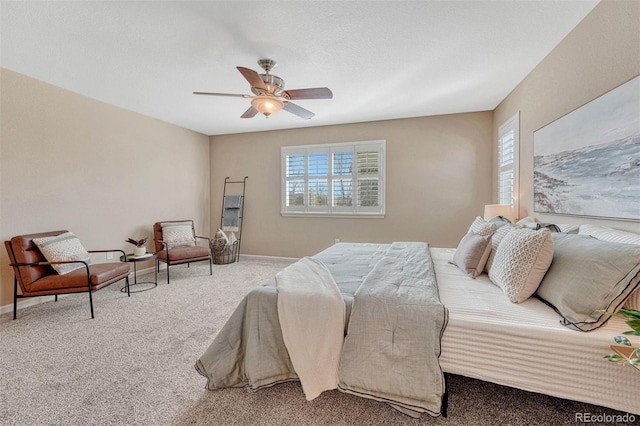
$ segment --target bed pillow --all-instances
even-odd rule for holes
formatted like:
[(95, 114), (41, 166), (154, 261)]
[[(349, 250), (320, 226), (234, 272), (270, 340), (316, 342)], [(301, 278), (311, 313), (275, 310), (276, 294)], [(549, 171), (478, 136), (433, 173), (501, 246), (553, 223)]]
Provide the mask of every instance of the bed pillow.
[(619, 243), (640, 245), (640, 234), (618, 230), (596, 225), (584, 224), (580, 226), (578, 233), (580, 235), (589, 235), (600, 240)]
[(512, 303), (519, 303), (530, 297), (537, 289), (553, 258), (553, 239), (548, 229), (532, 230), (524, 228), (519, 228), (511, 231), (503, 238), (498, 247), (491, 267), (489, 271), (489, 276), (492, 282), (500, 287)]
[[(50, 262), (65, 261), (84, 261), (91, 264), (90, 255), (87, 250), (83, 247), (78, 238), (72, 232), (66, 232), (56, 236), (36, 238), (33, 239), (34, 244), (39, 248), (46, 260)], [(84, 268), (83, 263), (71, 263), (67, 264), (55, 264), (51, 265), (58, 274), (63, 275), (77, 269)]]
[(496, 224), (485, 221), (482, 217), (478, 216), (472, 223), (467, 233), (473, 233), (482, 236), (491, 236), (495, 232), (497, 228)]
[(579, 231), (579, 225), (565, 224), (556, 224), (556, 225), (560, 230), (559, 232), (563, 233), (572, 234), (577, 234)]
[(467, 233), (461, 240), (454, 254), (452, 262), (461, 270), (474, 279), (481, 274), (490, 252), (491, 251), (490, 236), (482, 236), (472, 233)]
[(536, 219), (530, 216), (528, 216), (526, 217), (521, 219), (516, 222), (516, 225), (522, 226), (526, 226), (537, 223)]
[(610, 312), (617, 312), (640, 283), (640, 246), (603, 241), (586, 235), (564, 234), (554, 234), (554, 251), (553, 262), (536, 293), (538, 297), (554, 308), (562, 317), (561, 323), (567, 327), (583, 331), (593, 330), (601, 326), (609, 319), (609, 315), (603, 314), (602, 310)]
[(495, 257), (495, 254), (500, 243), (504, 237), (513, 230), (517, 228), (515, 225), (504, 225), (497, 229), (495, 233), (491, 236), (491, 250), (486, 263), (484, 267), (484, 271), (488, 273)]
[[(580, 226), (578, 233), (582, 235), (590, 235), (600, 240), (619, 243), (640, 245), (640, 234), (625, 231), (617, 230), (601, 226), (588, 224), (584, 224)], [(640, 310), (640, 287), (628, 298), (623, 307), (629, 309)]]
[(512, 222), (508, 219), (504, 217), (500, 216), (488, 220), (490, 221), (487, 222), (495, 224), (497, 228), (499, 228), (506, 225), (512, 225)]
[(167, 243), (167, 248), (170, 249), (178, 247), (182, 247), (195, 246), (195, 239), (193, 233), (191, 222), (169, 222), (161, 224), (162, 228), (163, 241)]

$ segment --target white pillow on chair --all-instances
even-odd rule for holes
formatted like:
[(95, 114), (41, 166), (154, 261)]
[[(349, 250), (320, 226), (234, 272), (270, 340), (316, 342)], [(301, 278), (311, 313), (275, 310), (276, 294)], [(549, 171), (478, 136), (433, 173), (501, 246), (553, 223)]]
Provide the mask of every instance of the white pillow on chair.
[(162, 227), (163, 241), (167, 243), (167, 249), (170, 249), (178, 247), (182, 247), (195, 246), (195, 239), (192, 226), (190, 222), (169, 222), (160, 224)]
[[(66, 232), (56, 236), (36, 238), (33, 241), (43, 254), (46, 260), (50, 262), (61, 261), (84, 261), (91, 264), (90, 255), (87, 250), (83, 247), (78, 238), (72, 232)], [(83, 263), (71, 263), (67, 264), (56, 264), (50, 265), (61, 275), (66, 274), (77, 269), (84, 268)]]

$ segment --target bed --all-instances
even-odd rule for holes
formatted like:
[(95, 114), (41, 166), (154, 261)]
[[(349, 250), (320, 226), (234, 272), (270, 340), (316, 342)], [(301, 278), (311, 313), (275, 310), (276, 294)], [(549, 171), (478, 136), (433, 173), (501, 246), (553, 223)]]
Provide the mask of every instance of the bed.
[[(427, 247), (426, 253), (436, 278), (439, 300), (444, 307), (444, 321), (439, 331), (437, 323), (434, 330), (442, 339), (431, 343), (442, 373), (452, 373), (526, 390), (607, 407), (640, 415), (640, 371), (605, 361), (602, 356), (607, 354), (615, 336), (629, 328), (619, 317), (583, 321), (567, 321), (566, 307), (557, 307), (534, 294), (514, 304), (489, 275), (477, 270), (472, 275), (460, 265), (456, 255), (462, 252), (461, 245), (457, 249)], [(278, 316), (278, 293), (275, 283), (271, 282), (253, 290), (246, 296), (207, 350), (196, 363), (196, 370), (207, 378), (207, 390), (244, 386), (253, 391), (287, 381), (299, 380), (284, 342)], [(324, 264), (334, 278), (345, 303), (344, 335), (349, 336), (354, 305), (358, 307), (358, 290), (377, 264), (388, 259), (388, 252), (395, 244), (361, 244), (339, 243), (312, 257)], [(384, 393), (382, 398), (374, 392), (349, 392), (349, 386), (337, 389), (384, 402), (416, 418), (424, 412), (436, 417), (446, 409), (446, 392), (443, 381), (435, 374), (426, 379), (432, 391), (419, 403), (403, 404), (394, 392), (405, 392), (394, 388), (390, 397)], [(625, 274), (628, 280), (618, 285), (620, 296), (615, 299), (611, 308), (618, 308), (633, 295), (640, 277), (639, 266)], [(559, 265), (566, 260), (555, 258), (570, 249), (561, 236), (553, 235), (557, 247), (553, 261)], [(493, 263), (499, 263), (499, 241), (483, 252), (493, 254)], [(563, 276), (558, 266), (554, 271), (547, 264), (545, 280), (550, 276)], [(640, 257), (636, 258), (634, 245), (629, 246), (635, 262), (640, 264)], [(592, 330), (587, 332), (576, 330), (581, 327)], [(408, 371), (399, 371), (398, 376), (406, 375)], [(379, 383), (365, 385), (374, 389)], [(472, 224), (470, 232), (479, 229)], [(396, 360), (388, 366), (401, 364)], [(566, 237), (573, 243), (576, 237)]]

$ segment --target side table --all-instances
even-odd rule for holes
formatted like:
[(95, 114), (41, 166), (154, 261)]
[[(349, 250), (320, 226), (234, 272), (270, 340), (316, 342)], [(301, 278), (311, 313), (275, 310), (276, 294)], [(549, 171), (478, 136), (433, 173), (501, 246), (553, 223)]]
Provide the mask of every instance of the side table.
[(125, 256), (120, 256), (120, 261), (129, 263), (133, 263), (134, 271), (134, 283), (129, 285), (129, 287), (136, 285), (145, 285), (145, 287), (137, 290), (133, 290), (127, 289), (127, 285), (119, 290), (122, 292), (135, 293), (149, 290), (157, 286), (157, 269), (154, 261), (154, 281), (149, 281), (137, 282), (137, 262), (152, 260), (156, 261), (155, 260), (157, 257), (156, 253), (147, 253), (141, 256), (137, 256), (132, 253), (127, 253), (125, 259)]

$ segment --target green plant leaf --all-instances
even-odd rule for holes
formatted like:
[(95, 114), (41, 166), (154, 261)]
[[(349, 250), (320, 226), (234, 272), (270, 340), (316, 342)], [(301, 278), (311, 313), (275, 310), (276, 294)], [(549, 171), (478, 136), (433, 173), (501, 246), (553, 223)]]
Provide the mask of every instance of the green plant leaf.
[(640, 319), (635, 319), (628, 319), (626, 322), (626, 324), (630, 326), (633, 330), (638, 331), (640, 331)]
[(637, 347), (635, 351), (635, 356), (638, 358), (640, 358), (640, 347)]
[(640, 311), (633, 309), (624, 309), (624, 308), (619, 311), (622, 314), (632, 318), (639, 319), (640, 321)]
[(629, 360), (629, 362), (630, 364), (636, 366), (640, 366), (640, 359), (636, 358), (633, 358)]
[(631, 335), (640, 336), (640, 331), (630, 330), (622, 333), (622, 334), (627, 335)]
[(626, 337), (622, 336), (615, 336), (614, 339), (616, 343), (627, 346), (632, 346), (631, 342)]
[(620, 355), (616, 354), (609, 354), (604, 356), (604, 359), (611, 362), (620, 362), (624, 360)]

